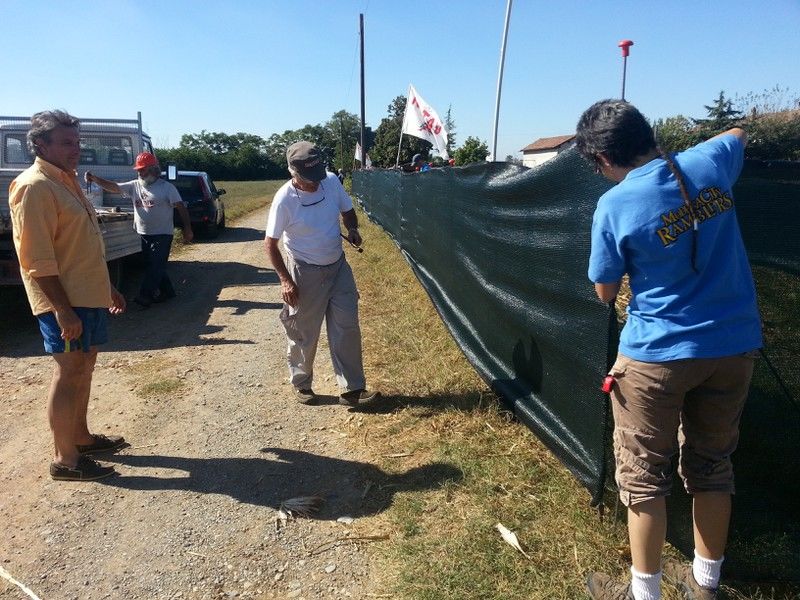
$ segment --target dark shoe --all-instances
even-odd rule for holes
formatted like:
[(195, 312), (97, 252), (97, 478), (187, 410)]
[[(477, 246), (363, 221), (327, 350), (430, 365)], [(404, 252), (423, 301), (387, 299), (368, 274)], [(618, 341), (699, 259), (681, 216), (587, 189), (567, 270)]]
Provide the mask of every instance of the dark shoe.
[(316, 404), (317, 400), (317, 396), (312, 389), (302, 389), (296, 388), (295, 393), (296, 397), (301, 404), (312, 405)]
[(377, 392), (360, 389), (342, 393), (339, 398), (339, 403), (348, 406), (356, 406), (362, 403), (368, 402), (376, 398), (380, 394)]
[(662, 566), (662, 571), (664, 579), (667, 583), (674, 586), (682, 592), (687, 600), (716, 600), (718, 589), (702, 587), (696, 581), (693, 574), (692, 565), (689, 563), (683, 563), (673, 559), (667, 559)]
[(139, 305), (142, 309), (146, 309), (150, 307), (152, 303), (152, 300), (144, 297), (140, 295), (135, 296), (132, 301)]
[(635, 600), (629, 584), (624, 584), (616, 581), (605, 573), (594, 572), (587, 577), (587, 587), (590, 597), (594, 600)]
[(89, 481), (101, 479), (115, 474), (116, 472), (113, 466), (105, 466), (85, 456), (80, 456), (77, 465), (73, 468), (53, 462), (50, 466), (50, 472), (51, 478), (55, 480), (74, 481)]
[(87, 454), (109, 452), (119, 449), (126, 443), (122, 436), (108, 436), (101, 434), (92, 434), (93, 442), (92, 444), (84, 445), (77, 445), (78, 452), (82, 454)]

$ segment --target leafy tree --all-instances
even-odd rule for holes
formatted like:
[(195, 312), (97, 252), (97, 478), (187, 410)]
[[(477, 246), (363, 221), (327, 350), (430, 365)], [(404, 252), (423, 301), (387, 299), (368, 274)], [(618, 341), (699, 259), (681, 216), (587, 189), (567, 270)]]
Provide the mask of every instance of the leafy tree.
[(488, 147), (486, 143), (481, 141), (477, 138), (470, 136), (465, 141), (463, 145), (455, 151), (454, 159), (457, 166), (480, 162), (484, 162), (489, 153)]
[(332, 168), (350, 170), (355, 152), (356, 142), (360, 140), (360, 119), (355, 115), (344, 110), (340, 110), (332, 115), (326, 126), (330, 133), (332, 138), (336, 141), (335, 146)]
[(698, 128), (693, 125), (693, 120), (681, 115), (673, 116), (665, 119), (658, 119), (654, 124), (654, 128), (658, 145), (664, 152), (677, 152), (682, 151), (693, 145), (702, 141)]
[(510, 154), (506, 156), (505, 161), (506, 162), (511, 164), (522, 165), (523, 163), (521, 159), (517, 158)]
[(444, 127), (448, 134), (448, 140), (446, 145), (446, 149), (448, 156), (453, 156), (456, 143), (456, 124), (452, 117), (452, 105), (449, 105), (444, 122)]
[(800, 160), (800, 111), (795, 110), (762, 115), (748, 120), (745, 124), (745, 128), (748, 134), (748, 144), (746, 148), (746, 157), (764, 160)]
[(738, 106), (725, 98), (723, 92), (712, 105), (705, 107), (708, 113), (708, 119), (691, 119), (681, 115), (657, 120), (654, 125), (659, 146), (667, 152), (681, 151), (731, 127), (742, 126), (748, 133), (748, 144), (745, 151), (746, 157), (765, 160), (800, 160), (800, 100), (787, 89), (777, 86), (757, 94), (750, 93), (738, 99)]
[(217, 132), (208, 132), (204, 130), (197, 134), (186, 134), (182, 136), (179, 147), (172, 149), (157, 149), (156, 153), (163, 164), (174, 163), (182, 170), (196, 170), (208, 172), (213, 179), (246, 180), (268, 179), (282, 176), (282, 170), (268, 155), (266, 141), (259, 136), (240, 132), (233, 135)]
[[(397, 96), (388, 107), (389, 117), (382, 119), (376, 131), (375, 140), (370, 152), (370, 157), (375, 167), (393, 167), (397, 160), (400, 135), (406, 104), (406, 96)], [(399, 163), (409, 163), (414, 154), (426, 155), (432, 146), (429, 142), (412, 136), (403, 135)]]
[(733, 101), (725, 98), (724, 91), (721, 91), (717, 99), (710, 105), (703, 106), (707, 111), (707, 118), (703, 119), (693, 119), (695, 125), (699, 126), (701, 137), (707, 138), (727, 130), (737, 125), (741, 120), (742, 116), (742, 112), (733, 108)]

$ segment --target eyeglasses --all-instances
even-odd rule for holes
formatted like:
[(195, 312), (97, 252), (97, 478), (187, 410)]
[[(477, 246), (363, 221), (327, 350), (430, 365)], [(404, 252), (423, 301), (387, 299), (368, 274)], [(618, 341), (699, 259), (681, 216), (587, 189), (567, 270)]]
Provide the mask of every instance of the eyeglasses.
[(325, 196), (323, 195), (322, 199), (319, 200), (315, 202), (313, 202), (309, 204), (304, 204), (301, 200), (300, 204), (301, 206), (306, 207), (310, 207), (320, 203), (324, 201), (325, 200)]
[(320, 181), (320, 187), (323, 192), (323, 197), (319, 200), (307, 204), (302, 202), (302, 198), (296, 186), (292, 182), (292, 186), (294, 189), (296, 195), (301, 206), (306, 207), (310, 207), (320, 203), (324, 201), (326, 197), (325, 198), (324, 192), (324, 188)]

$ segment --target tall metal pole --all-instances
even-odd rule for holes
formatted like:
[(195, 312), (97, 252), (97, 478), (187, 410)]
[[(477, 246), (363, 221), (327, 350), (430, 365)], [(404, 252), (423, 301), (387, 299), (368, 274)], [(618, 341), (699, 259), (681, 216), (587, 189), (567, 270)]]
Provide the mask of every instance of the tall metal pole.
[(618, 45), (622, 49), (623, 65), (622, 86), (622, 90), (621, 99), (625, 101), (626, 68), (627, 62), (627, 58), (629, 55), (629, 50), (630, 46), (634, 45), (634, 42), (630, 40), (621, 40)]
[(501, 48), (501, 52), (497, 87), (492, 148), (492, 160), (497, 163), (497, 138), (502, 81), (503, 75), (505, 54), (506, 48), (508, 31), (512, 6), (512, 0), (508, 0)]
[(360, 132), (361, 162), (361, 168), (365, 168), (365, 156), (366, 152), (365, 147), (365, 78), (364, 55), (364, 22), (363, 13), (359, 14), (360, 28), (360, 52), (361, 86), (361, 95), (360, 99), (361, 105), (361, 123)]

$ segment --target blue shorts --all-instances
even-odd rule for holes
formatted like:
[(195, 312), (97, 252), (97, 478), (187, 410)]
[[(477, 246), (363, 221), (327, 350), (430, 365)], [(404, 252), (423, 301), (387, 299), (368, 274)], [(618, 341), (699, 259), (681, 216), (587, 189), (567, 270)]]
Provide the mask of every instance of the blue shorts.
[(65, 341), (61, 337), (61, 330), (52, 311), (37, 316), (41, 333), (44, 339), (44, 348), (47, 353), (62, 353), (82, 350), (88, 353), (92, 346), (103, 344), (108, 341), (107, 322), (108, 308), (93, 308), (73, 307), (74, 311), (81, 320), (83, 325), (83, 332), (79, 339)]

